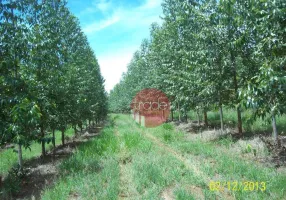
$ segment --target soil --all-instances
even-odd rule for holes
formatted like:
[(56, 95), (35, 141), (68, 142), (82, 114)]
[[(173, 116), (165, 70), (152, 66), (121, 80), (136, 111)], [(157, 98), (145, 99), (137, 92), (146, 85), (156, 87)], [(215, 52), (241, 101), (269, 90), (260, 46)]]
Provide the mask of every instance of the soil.
[(175, 199), (173, 193), (174, 188), (171, 186), (167, 187), (162, 193), (161, 196), (163, 200), (174, 200)]

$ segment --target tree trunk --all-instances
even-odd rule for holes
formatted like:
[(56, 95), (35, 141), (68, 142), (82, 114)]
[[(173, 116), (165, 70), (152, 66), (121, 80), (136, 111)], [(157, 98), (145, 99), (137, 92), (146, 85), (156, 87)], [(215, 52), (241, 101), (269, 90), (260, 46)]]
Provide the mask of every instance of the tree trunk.
[[(233, 79), (235, 94), (235, 98), (236, 98), (235, 100), (237, 104), (238, 102), (238, 91), (237, 76), (236, 67), (235, 58), (233, 53), (231, 50), (231, 61), (233, 68)], [(237, 108), (237, 119), (238, 119), (237, 121), (238, 133), (242, 135), (242, 124), (241, 113), (240, 104)]]
[[(21, 172), (23, 167), (22, 151), (22, 145), (20, 144), (18, 144), (18, 162), (20, 170)], [(18, 55), (14, 54), (14, 63), (13, 63), (14, 65), (15, 79), (13, 83), (15, 89), (16, 85), (15, 84), (18, 77), (17, 67), (16, 58), (17, 60), (17, 56)], [(15, 23), (14, 12), (13, 13), (14, 9), (12, 7), (11, 10), (13, 18), (12, 23), (13, 21), (13, 27), (15, 27)], [(1, 187), (2, 178), (0, 175), (0, 185)], [(15, 36), (15, 31), (13, 35)], [(8, 22), (8, 19), (7, 20)]]
[(200, 122), (199, 109), (197, 112), (198, 124), (200, 127)]
[(178, 111), (179, 117), (179, 121), (181, 121), (181, 118), (180, 105), (178, 101)]
[[(18, 144), (18, 162), (20, 170), (21, 172), (23, 168), (23, 164), (22, 149), (22, 145), (20, 144)], [(0, 181), (1, 183), (1, 179)]]
[(76, 136), (77, 134), (76, 124), (74, 127), (74, 132)]
[(175, 120), (174, 119), (174, 112), (175, 111), (171, 110), (171, 121)]
[(188, 119), (186, 110), (184, 110), (185, 116), (185, 117), (186, 123)]
[(65, 139), (64, 135), (65, 131), (64, 129), (61, 130), (61, 134), (62, 146), (66, 145), (65, 144)]
[(275, 115), (273, 113), (272, 117), (272, 121), (273, 133), (273, 137), (275, 145), (279, 144), (278, 143), (278, 135), (276, 121)]
[(207, 112), (208, 111), (204, 110), (204, 122), (205, 126), (208, 126), (208, 121)]
[(53, 129), (52, 132), (53, 139), (52, 140), (53, 146), (55, 149), (55, 129)]
[(242, 134), (242, 124), (241, 111), (241, 107), (239, 106), (237, 107), (237, 111), (238, 125), (238, 130), (239, 134), (243, 135)]
[(222, 132), (224, 129), (223, 116), (223, 112), (222, 105), (221, 103), (219, 107), (220, 115), (221, 129)]
[(46, 154), (45, 149), (45, 143), (44, 138), (45, 140), (45, 135), (43, 125), (41, 125), (41, 132), (42, 142), (41, 140), (42, 148), (42, 157), (44, 158)]

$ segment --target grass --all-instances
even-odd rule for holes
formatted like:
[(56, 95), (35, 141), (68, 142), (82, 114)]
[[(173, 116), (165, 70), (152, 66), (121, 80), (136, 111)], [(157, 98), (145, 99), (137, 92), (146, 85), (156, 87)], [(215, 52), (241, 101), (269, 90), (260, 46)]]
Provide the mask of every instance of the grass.
[(58, 181), (53, 188), (46, 189), (42, 197), (43, 200), (58, 199), (71, 199), (79, 196), (84, 199), (117, 199), (117, 196), (119, 188), (119, 167), (115, 155), (118, 150), (118, 143), (113, 133), (112, 127), (108, 127), (103, 130), (101, 137), (92, 140), (78, 148), (75, 154), (65, 161), (59, 166), (61, 175)]
[[(5, 176), (7, 175), (9, 170), (18, 163), (18, 154), (11, 149), (4, 150), (0, 152), (0, 161), (1, 159), (0, 166), (0, 175)], [(23, 159), (24, 161), (41, 155), (41, 144), (36, 142), (33, 142), (31, 146), (31, 152), (30, 149), (23, 149)], [(56, 139), (55, 141), (57, 146), (61, 144), (61, 133), (60, 131), (56, 131), (55, 133)], [(71, 128), (70, 128), (66, 130), (65, 135), (66, 136), (70, 137), (74, 135), (74, 130)], [(46, 148), (48, 150), (52, 148), (52, 144), (51, 143), (47, 145)], [(15, 149), (17, 149), (16, 147), (15, 145)]]
[[(107, 127), (102, 131), (101, 136), (80, 147), (74, 155), (60, 165), (61, 176), (54, 187), (45, 190), (42, 199), (69, 199), (75, 196), (84, 199), (116, 199), (123, 193), (128, 195), (129, 199), (160, 199), (160, 195), (166, 187), (176, 184), (184, 183), (188, 185), (195, 184), (206, 189), (207, 185), (203, 184), (198, 176), (187, 170), (183, 164), (161, 149), (155, 146), (152, 142), (145, 138), (139, 127), (126, 116), (120, 115), (112, 124), (113, 126)], [(97, 167), (93, 170), (88, 170), (91, 163), (95, 162)], [(182, 199), (185, 195), (179, 191), (178, 196)]]
[(174, 192), (174, 193), (177, 200), (196, 200), (196, 198), (184, 189), (179, 189)]
[[(179, 150), (183, 154), (193, 160), (197, 160), (203, 171), (211, 177), (215, 179), (217, 174), (220, 174), (220, 181), (252, 181), (265, 182), (267, 187), (266, 192), (233, 191), (233, 193), (237, 199), (281, 199), (286, 198), (286, 187), (285, 189), (286, 178), (285, 174), (278, 173), (274, 167), (266, 167), (254, 162), (244, 160), (238, 155), (233, 155), (227, 147), (233, 142), (230, 138), (226, 138), (220, 141), (221, 145), (219, 146), (215, 143), (210, 142), (206, 143), (199, 140), (191, 141), (187, 141), (179, 134), (173, 133), (173, 141), (166, 143), (175, 149)], [(162, 126), (151, 131), (152, 134), (158, 137), (161, 141), (165, 141), (165, 128)], [(208, 165), (209, 160), (213, 160), (215, 164)]]
[(177, 132), (171, 124), (164, 124), (155, 128), (146, 128), (138, 126), (128, 115), (111, 115), (110, 123), (101, 131), (101, 135), (79, 146), (74, 154), (62, 162), (58, 167), (59, 173), (57, 180), (53, 185), (43, 191), (41, 199), (45, 200), (56, 199), (97, 199), (110, 200), (123, 198), (132, 200), (141, 199), (149, 199), (160, 200), (164, 194), (177, 200), (210, 199), (225, 199), (223, 194), (218, 191), (211, 191), (209, 187), (210, 180), (221, 181), (257, 181), (266, 183), (266, 191), (229, 191), (229, 195), (236, 199), (285, 199), (286, 195), (285, 187), (286, 175), (278, 172), (275, 168), (262, 166), (261, 164), (244, 159), (238, 155), (234, 155), (230, 149), (233, 142), (229, 137), (213, 142), (203, 142), (199, 140), (186, 141), (184, 132)]

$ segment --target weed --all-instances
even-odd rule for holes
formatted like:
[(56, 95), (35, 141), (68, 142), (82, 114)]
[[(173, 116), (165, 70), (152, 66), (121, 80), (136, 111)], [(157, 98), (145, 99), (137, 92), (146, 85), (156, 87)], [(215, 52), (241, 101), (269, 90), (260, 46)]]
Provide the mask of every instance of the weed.
[(27, 174), (27, 170), (20, 169), (19, 165), (16, 165), (10, 169), (8, 173), (8, 175), (4, 180), (2, 190), (2, 198), (5, 199), (10, 198), (10, 197), (18, 192), (19, 192), (21, 185), (22, 180)]
[(173, 126), (172, 125), (168, 123), (165, 123), (162, 125), (163, 129), (170, 131), (173, 130)]
[(179, 189), (174, 192), (176, 199), (177, 200), (195, 200), (195, 197), (188, 193), (186, 190), (182, 189)]
[(127, 148), (130, 149), (134, 147), (137, 147), (141, 140), (141, 135), (138, 133), (126, 133), (126, 131), (123, 135), (124, 143)]
[(217, 144), (225, 146), (229, 148), (234, 142), (232, 136), (231, 135), (227, 135), (222, 137), (220, 137), (222, 138), (216, 141)]

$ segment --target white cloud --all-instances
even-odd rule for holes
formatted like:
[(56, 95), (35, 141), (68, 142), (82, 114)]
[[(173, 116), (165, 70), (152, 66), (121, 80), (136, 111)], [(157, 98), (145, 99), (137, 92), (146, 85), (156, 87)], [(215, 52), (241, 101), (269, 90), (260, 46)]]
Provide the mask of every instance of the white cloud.
[(138, 47), (137, 46), (133, 46), (125, 49), (118, 50), (117, 53), (114, 52), (103, 55), (99, 55), (97, 56), (101, 71), (102, 76), (105, 78), (105, 88), (108, 92), (120, 81), (122, 73), (127, 71), (127, 66), (131, 60), (134, 52), (135, 52)]
[(145, 9), (149, 9), (156, 8), (160, 6), (162, 2), (162, 0), (147, 0), (143, 6), (139, 7), (139, 8), (144, 10)]
[(132, 28), (132, 27), (137, 28), (141, 26), (147, 26), (147, 29), (151, 24), (153, 22), (160, 22), (160, 20), (159, 16), (162, 12), (161, 8), (161, 4), (162, 0), (146, 0), (146, 2), (141, 6), (137, 7), (133, 9), (119, 8), (118, 7), (116, 11), (118, 16), (120, 16), (123, 26), (127, 27)]
[(107, 0), (95, 0), (94, 2), (93, 0), (91, 7), (89, 7), (83, 10), (79, 13), (79, 16), (83, 16), (95, 13), (95, 12), (100, 11), (103, 13), (105, 13), (110, 9), (112, 9), (112, 2)]
[[(122, 33), (122, 31), (131, 32), (130, 37), (135, 37), (121, 46), (116, 48), (102, 49), (102, 52), (99, 48), (95, 53), (96, 53), (103, 77), (105, 78), (105, 88), (108, 92), (120, 81), (122, 73), (127, 71), (127, 66), (130, 62), (135, 51), (139, 49), (140, 44), (134, 44), (134, 41), (142, 41), (143, 37), (148, 37), (148, 35), (141, 34), (141, 32), (147, 32), (152, 22), (156, 22), (161, 23), (161, 19), (158, 17), (162, 14), (161, 5), (162, 0), (146, 0), (144, 4), (140, 6), (133, 8), (124, 7), (120, 7), (114, 2), (103, 0), (93, 4), (96, 9), (101, 10), (104, 15), (108, 15), (110, 16), (98, 22), (91, 23), (83, 28), (84, 31), (88, 36), (92, 34), (102, 30), (115, 24), (118, 26), (118, 34)], [(101, 54), (103, 52), (107, 53)], [(133, 39), (136, 37), (137, 39)]]
[(94, 3), (93, 1), (93, 5), (95, 5), (97, 9), (103, 12), (107, 11), (110, 7), (111, 6), (111, 2), (106, 0), (100, 0), (99, 2), (95, 1)]
[(107, 27), (112, 25), (113, 24), (117, 23), (120, 19), (118, 15), (113, 15), (112, 17), (104, 20), (102, 20), (98, 22), (93, 23), (83, 28), (83, 30), (86, 34), (90, 34), (97, 31), (101, 30)]
[[(83, 28), (84, 32), (88, 34), (94, 33), (114, 24), (120, 21), (122, 27), (133, 28), (131, 27), (137, 28), (141, 26), (150, 26), (152, 22), (156, 22), (155, 21), (160, 23), (161, 19), (160, 20), (159, 16), (161, 12), (161, 4), (162, 0), (147, 0), (144, 5), (131, 9), (129, 9), (121, 7), (114, 8), (112, 12), (109, 13), (111, 13), (111, 17), (101, 21), (90, 24)], [(94, 4), (95, 5), (99, 8), (105, 11), (108, 7), (111, 8), (111, 1), (107, 2), (106, 0), (101, 0), (101, 1)], [(88, 8), (91, 9), (93, 8)]]

